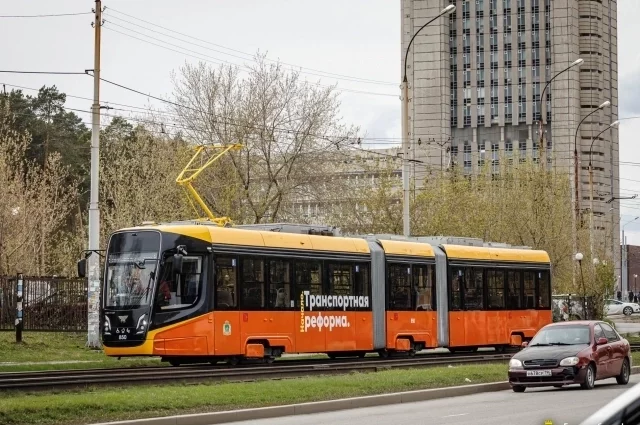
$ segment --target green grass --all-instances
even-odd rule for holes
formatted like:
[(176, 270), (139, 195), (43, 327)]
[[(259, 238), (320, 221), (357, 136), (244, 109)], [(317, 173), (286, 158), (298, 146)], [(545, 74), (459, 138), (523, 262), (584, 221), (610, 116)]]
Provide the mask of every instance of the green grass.
[[(95, 350), (86, 347), (86, 334), (75, 333), (35, 332), (24, 332), (21, 344), (15, 344), (15, 332), (0, 332), (0, 372), (95, 368), (118, 367), (154, 366), (167, 365), (156, 359), (123, 358), (119, 360), (105, 356), (102, 350)], [(77, 363), (44, 364), (44, 362), (72, 362), (77, 361)], [(19, 363), (15, 365), (5, 365), (1, 363)]]
[(503, 381), (507, 379), (507, 365), (498, 364), (468, 365), (449, 367), (386, 371), (374, 373), (354, 373), (346, 375), (237, 383), (182, 385), (167, 385), (146, 387), (138, 386), (120, 388), (94, 389), (53, 393), (8, 393), (0, 397), (0, 423), (7, 425), (28, 424), (51, 425), (64, 424), (75, 425), (115, 420), (136, 419), (140, 418), (278, 405), (422, 389), (488, 382)]

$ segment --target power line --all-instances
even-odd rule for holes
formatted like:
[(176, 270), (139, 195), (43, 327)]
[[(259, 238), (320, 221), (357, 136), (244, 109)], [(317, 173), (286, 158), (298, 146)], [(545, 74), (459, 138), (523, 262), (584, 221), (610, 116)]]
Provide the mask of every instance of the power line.
[[(227, 64), (238, 66), (239, 65), (217, 58), (216, 58), (178, 46), (181, 49), (196, 53), (201, 56), (198, 56), (181, 51), (137, 37), (109, 27), (108, 25), (103, 28), (127, 37), (132, 38), (145, 43), (150, 44), (163, 49), (175, 52), (180, 54), (207, 62), (218, 64), (226, 63)], [(397, 97), (397, 95), (392, 94), (366, 91), (353, 89), (341, 88), (336, 88), (318, 83), (309, 83), (323, 87), (330, 87), (339, 92), (346, 92), (359, 93), (371, 95), (391, 97)], [(148, 37), (163, 43), (175, 46), (177, 46), (173, 44), (147, 36)], [(242, 65), (243, 68), (250, 69), (246, 65)], [(211, 59), (202, 58), (204, 56)], [(108, 23), (112, 24), (114, 23), (110, 22)]]
[[(242, 51), (217, 44), (182, 33), (145, 20), (109, 7), (109, 10), (129, 17), (176, 34), (217, 47), (232, 51), (250, 57), (248, 58), (240, 58), (245, 59), (254, 60), (252, 55)], [(329, 76), (340, 77), (340, 79), (358, 80), (364, 82), (375, 84), (397, 86), (398, 83), (395, 83), (350, 76), (343, 74), (328, 72), (316, 69), (306, 67), (302, 67), (297, 65), (265, 58), (266, 60), (297, 68), (321, 73)], [(185, 42), (184, 40), (181, 40), (174, 36), (168, 35), (125, 20), (121, 18), (115, 17), (117, 19), (135, 26)], [(236, 57), (238, 56), (223, 52), (217, 51), (220, 53)], [(194, 43), (186, 42), (194, 45)], [(310, 74), (312, 73), (304, 72)]]
[(26, 15), (0, 15), (0, 18), (35, 18), (56, 17), (73, 16), (93, 14), (93, 12), (80, 12), (76, 13), (53, 14)]
[(53, 71), (27, 71), (7, 70), (0, 70), (0, 73), (4, 73), (25, 74), (36, 74), (59, 75), (89, 75), (87, 69), (83, 72), (75, 72)]

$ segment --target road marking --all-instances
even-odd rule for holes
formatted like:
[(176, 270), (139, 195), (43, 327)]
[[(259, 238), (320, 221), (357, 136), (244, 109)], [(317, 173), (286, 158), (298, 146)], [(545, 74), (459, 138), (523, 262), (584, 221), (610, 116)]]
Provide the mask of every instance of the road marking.
[(464, 413), (460, 414), (455, 414), (443, 416), (442, 418), (452, 417), (463, 416), (470, 414), (468, 413)]

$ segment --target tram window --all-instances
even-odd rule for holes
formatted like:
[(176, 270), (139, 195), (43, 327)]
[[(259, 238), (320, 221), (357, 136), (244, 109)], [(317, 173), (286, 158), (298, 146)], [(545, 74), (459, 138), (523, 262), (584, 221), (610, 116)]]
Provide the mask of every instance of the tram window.
[(524, 271), (524, 300), (525, 298), (524, 307), (527, 309), (531, 309), (535, 308), (535, 276), (534, 272), (528, 271)]
[(329, 285), (329, 294), (334, 295), (354, 295), (354, 290), (351, 271), (352, 266), (351, 264), (327, 263), (327, 269)]
[(467, 268), (465, 271), (464, 310), (481, 310), (484, 308), (483, 295), (483, 270)]
[(269, 263), (269, 307), (280, 309), (285, 308), (294, 307), (291, 303), (291, 293), (290, 276), (291, 265), (289, 261), (281, 260), (271, 260)]
[(183, 258), (183, 273), (174, 277), (171, 276), (173, 257), (168, 257), (165, 263), (158, 287), (158, 293), (156, 296), (156, 305), (162, 310), (176, 309), (188, 307), (196, 303), (202, 290), (203, 281), (202, 270), (203, 257), (199, 256), (187, 256)]
[[(355, 295), (369, 297), (370, 295), (370, 269), (369, 264), (354, 264), (355, 278)], [(371, 299), (368, 304), (371, 305)]]
[(388, 271), (389, 293), (389, 310), (412, 310), (410, 276), (410, 264), (388, 264)]
[[(304, 291), (309, 291), (310, 295), (320, 295), (323, 293), (322, 286), (322, 269), (320, 261), (296, 261), (294, 265), (295, 279), (295, 295), (296, 293), (295, 303), (296, 307), (300, 308), (300, 298)], [(318, 307), (314, 307), (314, 309), (318, 309)]]
[(452, 268), (451, 285), (450, 289), (451, 293), (450, 302), (450, 310), (462, 310), (462, 296), (461, 294), (464, 277), (463, 278), (464, 269), (460, 268)]
[(550, 291), (549, 272), (545, 270), (543, 271), (537, 271), (538, 296), (538, 308), (550, 308)]
[(505, 300), (504, 287), (504, 270), (488, 270), (487, 273), (488, 302), (488, 309), (503, 309)]
[(423, 310), (431, 311), (435, 309), (435, 303), (433, 277), (433, 266), (419, 265), (414, 264), (412, 267), (412, 280), (413, 290), (415, 294), (415, 303), (414, 308), (419, 311)]
[(229, 309), (233, 309), (237, 307), (237, 268), (238, 260), (234, 257), (220, 256), (215, 259), (216, 298), (215, 300), (216, 308), (222, 310)]
[(244, 309), (259, 309), (265, 307), (265, 289), (264, 260), (255, 258), (241, 258), (241, 307)]
[(521, 271), (507, 271), (507, 309), (520, 309), (522, 304), (521, 297)]

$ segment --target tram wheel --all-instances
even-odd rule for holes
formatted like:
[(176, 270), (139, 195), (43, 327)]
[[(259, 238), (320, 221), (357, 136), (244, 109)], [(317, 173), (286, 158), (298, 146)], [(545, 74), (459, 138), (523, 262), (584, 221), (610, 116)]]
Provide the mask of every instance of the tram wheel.
[(169, 360), (170, 365), (175, 367), (179, 367), (181, 363), (177, 360)]

